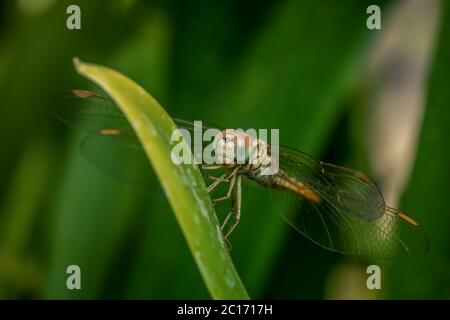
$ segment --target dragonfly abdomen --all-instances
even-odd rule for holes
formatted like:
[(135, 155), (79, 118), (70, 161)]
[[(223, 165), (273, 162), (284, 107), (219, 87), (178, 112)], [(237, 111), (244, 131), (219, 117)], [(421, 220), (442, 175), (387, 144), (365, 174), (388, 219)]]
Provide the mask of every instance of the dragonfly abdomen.
[(301, 182), (291, 178), (287, 176), (284, 172), (280, 170), (277, 174), (273, 175), (260, 175), (261, 168), (258, 170), (250, 171), (246, 173), (246, 176), (255, 181), (261, 185), (266, 187), (279, 189), (289, 191), (294, 193), (312, 202), (317, 203), (321, 201), (320, 196), (312, 190), (307, 187)]
[(301, 182), (294, 179), (286, 175), (284, 172), (280, 171), (275, 177), (274, 175), (274, 181), (277, 186), (281, 188), (295, 193), (299, 195), (307, 200), (312, 202), (317, 203), (321, 201), (321, 197), (316, 193)]

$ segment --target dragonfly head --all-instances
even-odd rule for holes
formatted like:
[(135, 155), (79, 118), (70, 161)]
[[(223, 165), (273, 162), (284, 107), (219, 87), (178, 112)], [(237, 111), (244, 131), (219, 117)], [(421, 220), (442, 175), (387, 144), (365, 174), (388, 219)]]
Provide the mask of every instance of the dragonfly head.
[(225, 129), (217, 134), (215, 141), (215, 153), (216, 163), (223, 164), (230, 166), (239, 165), (246, 165), (250, 164), (259, 167), (261, 163), (267, 159), (266, 154), (267, 144), (263, 141), (246, 133), (241, 130)]

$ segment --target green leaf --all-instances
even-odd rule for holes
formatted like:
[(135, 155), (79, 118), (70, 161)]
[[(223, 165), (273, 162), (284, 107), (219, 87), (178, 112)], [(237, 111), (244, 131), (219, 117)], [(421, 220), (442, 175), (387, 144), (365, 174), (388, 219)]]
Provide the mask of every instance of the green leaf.
[(176, 165), (171, 161), (170, 154), (172, 146), (170, 139), (172, 133), (176, 128), (174, 123), (158, 102), (141, 87), (130, 79), (111, 69), (105, 67), (83, 63), (75, 58), (74, 65), (79, 73), (102, 87), (121, 109), (130, 122), (140, 140), (149, 159), (160, 181), (173, 210), (206, 285), (214, 299), (246, 299), (248, 296), (236, 271), (228, 253), (223, 243), (219, 225), (201, 174), (196, 166), (187, 164)]

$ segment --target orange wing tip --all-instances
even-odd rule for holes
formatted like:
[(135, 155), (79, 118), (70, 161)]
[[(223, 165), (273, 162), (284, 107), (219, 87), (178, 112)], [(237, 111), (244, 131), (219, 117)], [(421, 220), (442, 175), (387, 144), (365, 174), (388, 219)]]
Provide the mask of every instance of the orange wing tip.
[(77, 96), (82, 98), (86, 98), (94, 96), (98, 96), (94, 93), (86, 90), (79, 89), (75, 89), (70, 91)]
[(411, 217), (405, 214), (406, 213), (399, 212), (399, 214), (398, 214), (400, 218), (401, 218), (407, 222), (413, 225), (418, 226), (418, 223)]
[(356, 170), (356, 174), (355, 174), (357, 178), (358, 178), (362, 181), (366, 183), (370, 183), (371, 181), (368, 176), (367, 177), (364, 173), (357, 171)]
[(112, 136), (116, 136), (121, 134), (121, 131), (119, 129), (115, 128), (106, 128), (98, 131), (99, 134), (103, 135)]

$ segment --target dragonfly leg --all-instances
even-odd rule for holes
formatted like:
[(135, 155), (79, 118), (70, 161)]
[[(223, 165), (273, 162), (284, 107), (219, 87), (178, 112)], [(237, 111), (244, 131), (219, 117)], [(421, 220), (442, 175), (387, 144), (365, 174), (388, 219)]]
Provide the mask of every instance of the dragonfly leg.
[[(235, 213), (232, 208), (227, 215), (222, 224), (221, 227), (222, 233), (225, 226), (226, 226), (231, 216)], [(223, 238), (228, 250), (231, 251), (232, 246), (230, 241), (225, 237)]]
[[(233, 201), (232, 208), (228, 213), (221, 226), (221, 230), (223, 231), (229, 220), (235, 213), (236, 205), (236, 194), (234, 189), (236, 185), (236, 183), (233, 184), (233, 189), (231, 189), (231, 191), (230, 195), (233, 195)], [(224, 238), (224, 239), (226, 242), (229, 249), (231, 248), (231, 245), (228, 240)], [(235, 180), (236, 182), (236, 179)]]
[(230, 198), (233, 192), (234, 187), (237, 179), (237, 176), (235, 175), (232, 177), (231, 178), (229, 188), (225, 196), (224, 196), (217, 198), (216, 198), (211, 201), (215, 204), (217, 202), (225, 200)]
[(224, 228), (230, 218), (234, 213), (234, 211), (232, 210), (230, 210), (223, 222), (221, 226), (221, 228), (222, 232)]
[(223, 174), (223, 175), (217, 178), (215, 178), (215, 181), (208, 186), (207, 191), (210, 192), (221, 183), (222, 183), (224, 179), (226, 176), (226, 174)]
[(225, 173), (219, 177), (213, 177), (209, 176), (209, 178), (213, 179), (215, 181), (208, 186), (207, 191), (210, 192), (220, 184), (220, 183), (225, 182), (229, 182), (232, 177), (236, 175), (239, 169), (239, 167), (236, 167), (227, 177), (227, 174)]
[(210, 179), (216, 181), (216, 180), (220, 180), (220, 182), (229, 182), (229, 178), (228, 180), (225, 176), (225, 178), (212, 176), (206, 176)]
[(235, 188), (235, 196), (233, 200), (233, 203), (232, 208), (230, 212), (224, 222), (222, 226), (222, 230), (226, 224), (231, 216), (234, 214), (235, 216), (235, 220), (231, 226), (229, 227), (224, 236), (224, 241), (228, 243), (229, 243), (228, 238), (234, 230), (238, 224), (240, 220), (241, 206), (241, 177), (239, 174), (236, 178)]
[(228, 239), (224, 239), (224, 241), (227, 247), (228, 251), (231, 251), (232, 247), (231, 243)]

